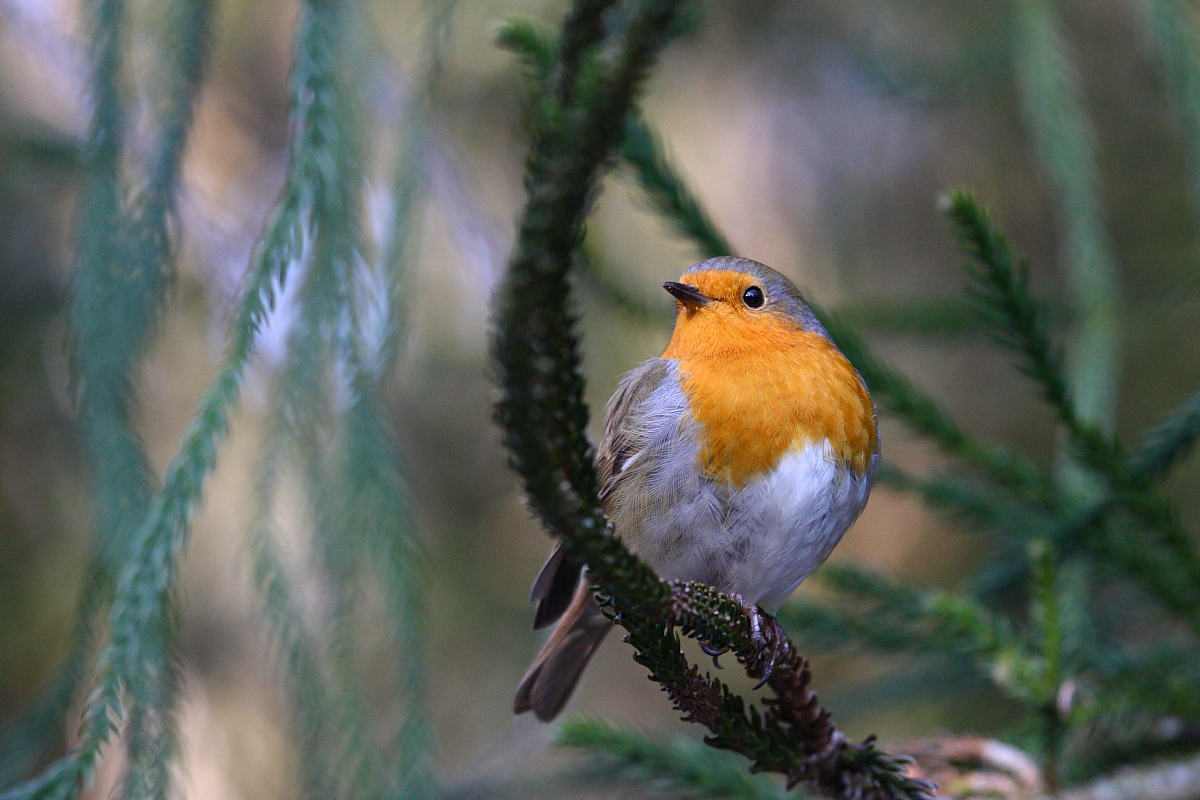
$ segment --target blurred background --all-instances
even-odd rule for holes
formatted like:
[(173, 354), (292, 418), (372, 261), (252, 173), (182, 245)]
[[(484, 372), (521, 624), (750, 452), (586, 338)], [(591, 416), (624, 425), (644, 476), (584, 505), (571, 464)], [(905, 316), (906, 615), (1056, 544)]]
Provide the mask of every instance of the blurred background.
[[(650, 80), (644, 112), (736, 251), (786, 272), (811, 298), (856, 325), (880, 354), (942, 402), (976, 435), (1054, 463), (1057, 443), (1050, 414), (968, 311), (960, 252), (935, 202), (944, 189), (969, 185), (990, 206), (1031, 261), (1034, 289), (1050, 303), (1057, 337), (1102, 350), (1090, 380), (1097, 418), (1130, 435), (1162, 415), (1200, 382), (1200, 254), (1188, 116), (1174, 99), (1153, 35), (1152, 4), (1141, 0), (1064, 0), (1056, 5), (1093, 161), (1082, 169), (1097, 188), (1098, 206), (1080, 209), (1038, 126), (1066, 111), (1030, 99), (1022, 69), (1020, 4), (965, 0), (704, 0)], [(550, 747), (551, 728), (509, 712), (512, 690), (538, 646), (527, 590), (552, 545), (526, 513), (490, 418), (494, 392), (487, 350), (489, 297), (505, 263), (522, 203), (527, 91), (517, 59), (492, 43), (498, 23), (518, 16), (556, 27), (565, 3), (476, 0), (432, 11), (428, 3), (370, 0), (361, 4), (378, 60), (358, 99), (372, 111), (382, 141), (407, 125), (419, 96), (426, 133), (417, 168), (422, 186), (406, 280), (407, 330), (387, 394), (426, 564), (426, 659), (434, 759), (445, 786), (468, 797), (505, 780), (532, 785), (570, 758)], [(66, 655), (91, 534), (91, 476), (68, 375), (66, 314), (83, 143), (89, 118), (87, 26), (75, 0), (0, 0), (0, 719), (14, 713), (47, 686)], [(225, 346), (231, 305), (286, 168), (287, 86), (297, 7), (282, 0), (219, 0), (211, 58), (183, 168), (178, 223), (182, 244), (165, 312), (136, 381), (136, 426), (157, 472), (172, 455)], [(285, 297), (262, 338), (234, 425), (194, 526), (180, 589), (183, 675), (179, 795), (188, 798), (291, 797), (298, 791), (287, 698), (255, 598), (244, 532), (253, 514), (253, 477), (290, 309)], [(658, 287), (699, 259), (647, 209), (641, 190), (619, 170), (607, 179), (589, 226), (589, 248), (625, 291), (659, 313), (633, 313), (583, 284), (580, 302), (593, 426), (621, 374), (661, 350), (669, 336), (671, 301)], [(995, 733), (1015, 712), (1002, 695), (965, 673), (953, 681), (905, 657), (817, 656), (814, 688), (850, 736), (874, 733), (893, 743), (944, 733)], [(974, 565), (982, 543), (910, 498), (883, 487), (835, 552), (923, 584), (955, 588)], [(587, 712), (694, 737), (614, 635), (588, 671), (567, 713)], [(1072, 269), (1081, 228), (1101, 251), (1089, 267), (1111, 277), (1105, 329), (1095, 346), (1067, 301), (1089, 272)], [(151, 0), (135, 0), (130, 16), (130, 98), (152, 85), (158, 20)], [(940, 467), (942, 457), (884, 419), (883, 457), (916, 473)], [(1178, 470), (1169, 485), (1188, 529), (1200, 524), (1199, 461)], [(304, 487), (287, 484), (278, 516), (282, 542), (302, 552)], [(443, 18), (440, 66), (427, 68), (431, 16)], [(151, 146), (132, 103), (131, 152)], [(107, 760), (95, 793), (112, 784), (120, 759)]]

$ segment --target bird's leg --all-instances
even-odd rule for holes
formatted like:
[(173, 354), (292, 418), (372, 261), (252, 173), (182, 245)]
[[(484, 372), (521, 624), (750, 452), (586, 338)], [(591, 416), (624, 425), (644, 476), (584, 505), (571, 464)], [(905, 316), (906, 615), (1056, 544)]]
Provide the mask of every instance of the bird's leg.
[(762, 677), (754, 689), (757, 690), (767, 683), (777, 663), (786, 659), (790, 645), (786, 632), (774, 617), (765, 613), (759, 606), (747, 602), (739, 595), (731, 595), (732, 599), (738, 602), (747, 616), (750, 624), (750, 637), (756, 651), (752, 664), (761, 669)]

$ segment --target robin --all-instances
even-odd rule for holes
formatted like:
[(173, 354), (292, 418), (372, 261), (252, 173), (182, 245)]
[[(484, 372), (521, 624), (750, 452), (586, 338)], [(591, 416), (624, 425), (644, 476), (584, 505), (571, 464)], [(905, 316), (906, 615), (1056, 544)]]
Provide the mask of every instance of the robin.
[[(648, 360), (623, 378), (607, 407), (604, 433), (596, 457), (603, 507), (618, 536), (662, 578), (704, 582), (736, 598), (752, 613), (761, 609), (773, 612), (826, 558), (865, 506), (878, 463), (879, 445), (875, 409), (862, 378), (830, 338), (798, 290), (786, 277), (761, 263), (724, 256), (703, 261), (663, 287), (679, 301), (673, 336), (661, 357)], [(595, 602), (581, 565), (564, 558), (561, 546), (554, 551), (534, 583), (535, 628), (558, 623), (520, 683), (513, 704), (515, 714), (531, 710), (542, 720), (553, 720), (567, 702), (583, 670), (612, 625)]]

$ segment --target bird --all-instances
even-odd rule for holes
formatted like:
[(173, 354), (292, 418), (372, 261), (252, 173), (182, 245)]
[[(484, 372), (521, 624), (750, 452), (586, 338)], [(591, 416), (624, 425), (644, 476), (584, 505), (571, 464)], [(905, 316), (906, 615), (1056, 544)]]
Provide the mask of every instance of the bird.
[[(863, 377), (840, 351), (794, 284), (786, 276), (756, 261), (732, 256), (705, 259), (662, 287), (677, 299), (674, 332), (661, 356), (643, 362), (621, 380), (607, 407), (603, 434), (595, 456), (603, 508), (617, 536), (664, 580), (701, 581), (737, 599), (747, 610), (773, 613), (828, 556), (865, 507), (880, 457), (876, 411)], [(584, 669), (613, 625), (594, 600), (584, 565), (571, 561), (559, 544), (537, 576), (530, 596), (536, 607), (534, 628), (557, 624), (519, 684), (513, 702), (513, 713), (533, 712), (542, 721), (554, 720), (568, 701)]]

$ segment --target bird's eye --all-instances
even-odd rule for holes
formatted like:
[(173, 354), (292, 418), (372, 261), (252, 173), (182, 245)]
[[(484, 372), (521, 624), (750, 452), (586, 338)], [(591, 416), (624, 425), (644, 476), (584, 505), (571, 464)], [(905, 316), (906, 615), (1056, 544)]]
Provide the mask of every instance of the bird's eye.
[(757, 286), (751, 286), (745, 290), (742, 296), (743, 301), (747, 307), (754, 309), (761, 307), (764, 303), (765, 299), (762, 289)]

